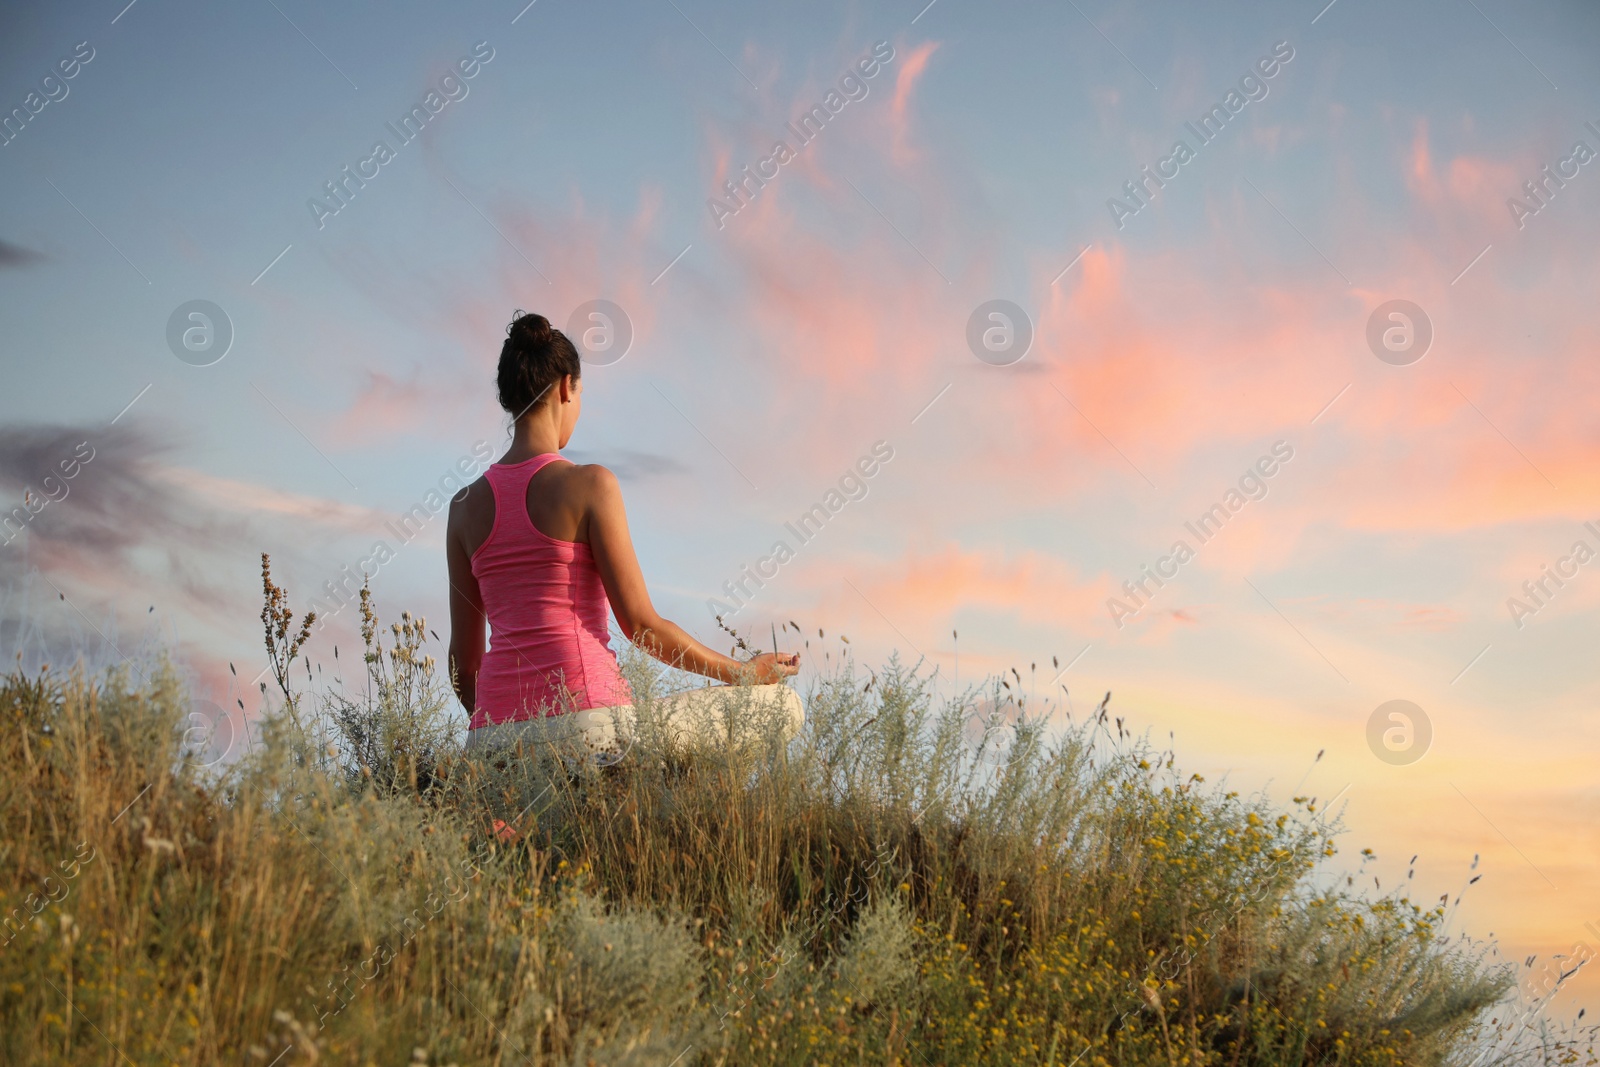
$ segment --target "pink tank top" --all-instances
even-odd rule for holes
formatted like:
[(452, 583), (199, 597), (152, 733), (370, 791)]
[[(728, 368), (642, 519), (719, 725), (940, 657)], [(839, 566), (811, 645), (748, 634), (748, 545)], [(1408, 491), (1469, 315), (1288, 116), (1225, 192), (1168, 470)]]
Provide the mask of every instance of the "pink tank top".
[(482, 661), (476, 684), (477, 707), (468, 729), (591, 708), (631, 704), (634, 698), (609, 645), (608, 600), (589, 545), (555, 539), (539, 531), (528, 516), (526, 498), (530, 479), (547, 464), (563, 457), (549, 452), (515, 464), (492, 464), (484, 474), (494, 494), (495, 520), (489, 536), (471, 557), (472, 572), (477, 579), (490, 629), (490, 645)]

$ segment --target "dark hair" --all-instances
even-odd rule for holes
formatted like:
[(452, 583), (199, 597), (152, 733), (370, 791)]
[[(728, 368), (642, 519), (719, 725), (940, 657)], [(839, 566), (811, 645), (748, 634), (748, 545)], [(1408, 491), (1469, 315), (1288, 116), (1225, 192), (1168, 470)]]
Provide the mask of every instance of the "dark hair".
[(515, 418), (519, 418), (539, 402), (550, 387), (565, 375), (581, 376), (581, 364), (579, 354), (569, 339), (543, 316), (518, 310), (507, 329), (508, 336), (502, 347), (497, 370), (498, 403)]

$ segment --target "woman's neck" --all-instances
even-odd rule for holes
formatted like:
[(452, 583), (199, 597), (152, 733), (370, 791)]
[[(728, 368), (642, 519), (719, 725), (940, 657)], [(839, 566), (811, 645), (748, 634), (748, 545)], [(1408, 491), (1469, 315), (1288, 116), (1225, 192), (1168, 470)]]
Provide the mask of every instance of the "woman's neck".
[(556, 452), (560, 450), (559, 429), (551, 418), (544, 417), (544, 408), (517, 421), (513, 428), (513, 440), (508, 450), (499, 462), (506, 463), (521, 462), (539, 455)]

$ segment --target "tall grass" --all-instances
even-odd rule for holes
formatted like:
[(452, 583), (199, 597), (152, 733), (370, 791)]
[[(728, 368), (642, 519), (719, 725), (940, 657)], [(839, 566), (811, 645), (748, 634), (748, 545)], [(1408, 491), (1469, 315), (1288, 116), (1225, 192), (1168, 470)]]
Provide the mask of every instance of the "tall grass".
[[(135, 687), (126, 676), (14, 672), (0, 684), (0, 877), (9, 939), (0, 950), (0, 1057), (5, 1063), (841, 1064), (1467, 1064), (1494, 1036), (1511, 975), (1468, 944), (1439, 936), (1442, 908), (1315, 887), (1338, 831), (1306, 797), (1284, 812), (1180, 773), (1174, 756), (1127, 735), (1103, 703), (1085, 722), (1044, 725), (1026, 716), (974, 739), (973, 708), (1007, 709), (1002, 689), (937, 706), (927, 680), (894, 662), (865, 683), (848, 661), (808, 693), (806, 729), (791, 745), (734, 696), (725, 740), (686, 747), (656, 714), (666, 685), (636, 653), (624, 657), (640, 706), (628, 758), (614, 768), (573, 770), (558, 751), (537, 748), (471, 760), (432, 659), (425, 622), (407, 617), (384, 634), (366, 602), (360, 688), (295, 689), (305, 649), (283, 593), (264, 572), (266, 643), (280, 692), (238, 760), (208, 768), (184, 737), (186, 697), (169, 667)], [(1495, 1062), (1596, 1062), (1572, 1033), (1496, 1053)]]

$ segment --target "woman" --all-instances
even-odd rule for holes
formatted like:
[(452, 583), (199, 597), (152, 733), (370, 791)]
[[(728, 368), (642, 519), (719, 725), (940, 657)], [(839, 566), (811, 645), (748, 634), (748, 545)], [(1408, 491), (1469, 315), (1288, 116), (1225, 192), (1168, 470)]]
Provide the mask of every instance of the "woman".
[[(540, 315), (517, 313), (498, 361), (498, 402), (514, 418), (513, 441), (505, 455), (451, 502), (447, 532), (451, 619), (450, 664), (455, 692), (471, 713), (467, 747), (577, 735), (592, 752), (617, 754), (633, 695), (608, 644), (607, 606), (629, 639), (668, 664), (727, 683), (751, 685), (748, 695), (784, 716), (791, 737), (804, 717), (797, 695), (781, 680), (798, 672), (799, 656), (765, 653), (743, 663), (712, 650), (655, 612), (633, 549), (617, 478), (603, 465), (575, 465), (557, 454), (567, 445), (581, 412), (581, 360), (570, 340)], [(711, 703), (730, 690), (700, 689), (667, 701), (666, 713), (692, 730), (708, 721)], [(485, 652), (485, 621), (493, 636)]]

